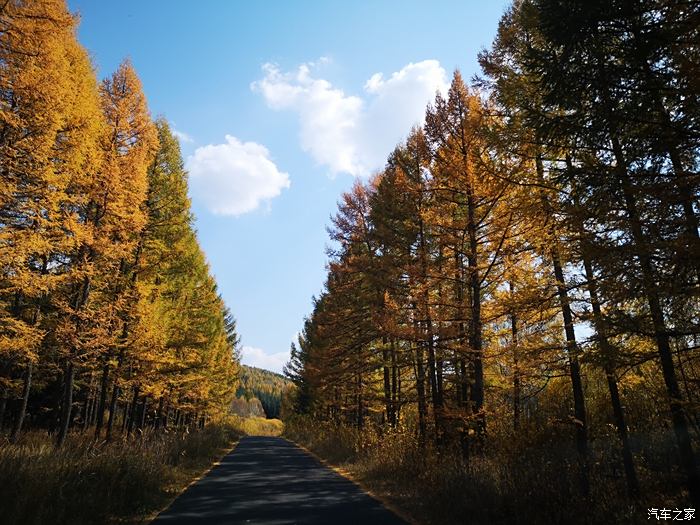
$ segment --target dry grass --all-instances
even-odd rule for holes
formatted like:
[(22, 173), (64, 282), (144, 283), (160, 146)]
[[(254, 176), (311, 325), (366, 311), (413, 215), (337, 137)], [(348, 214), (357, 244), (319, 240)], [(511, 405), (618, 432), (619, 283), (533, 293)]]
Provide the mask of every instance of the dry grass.
[(238, 416), (229, 416), (228, 422), (235, 428), (239, 430), (241, 434), (255, 436), (280, 436), (284, 429), (284, 423), (278, 419), (269, 419), (258, 417), (243, 418)]
[(196, 432), (148, 432), (128, 440), (117, 440), (111, 443), (95, 442), (90, 434), (72, 434), (60, 451), (54, 448), (52, 439), (43, 432), (29, 432), (16, 445), (0, 438), (0, 520), (5, 525), (71, 524), (76, 525), (115, 523), (141, 523), (164, 507), (186, 487), (226, 453), (242, 435), (259, 435), (276, 436), (282, 433), (284, 425), (278, 420), (229, 416)]
[(649, 507), (683, 508), (682, 478), (654, 459), (668, 454), (661, 437), (649, 438), (638, 456), (639, 473), (645, 490), (645, 497), (635, 502), (626, 496), (624, 479), (609, 458), (614, 457), (614, 443), (597, 443), (592, 454), (591, 480), (592, 494), (588, 499), (580, 495), (578, 471), (571, 459), (575, 456), (569, 445), (554, 441), (544, 442), (533, 447), (504, 442), (493, 446), (482, 455), (475, 456), (466, 464), (457, 450), (439, 453), (429, 446), (422, 449), (411, 432), (382, 433), (371, 429), (359, 433), (356, 429), (299, 419), (287, 423), (285, 435), (305, 446), (333, 464), (343, 468), (368, 489), (415, 519), (417, 523), (434, 524), (538, 524), (562, 523), (581, 524), (620, 523), (647, 523)]
[(0, 445), (0, 510), (3, 524), (92, 524), (122, 521), (140, 522), (149, 514), (163, 506), (194, 478), (232, 447), (240, 432), (232, 424), (211, 425), (202, 431), (187, 433), (148, 433), (128, 441), (117, 441), (110, 443), (95, 443), (89, 435), (71, 435), (63, 448), (55, 450), (52, 440), (44, 433), (35, 432), (26, 434), (16, 446), (5, 442)]

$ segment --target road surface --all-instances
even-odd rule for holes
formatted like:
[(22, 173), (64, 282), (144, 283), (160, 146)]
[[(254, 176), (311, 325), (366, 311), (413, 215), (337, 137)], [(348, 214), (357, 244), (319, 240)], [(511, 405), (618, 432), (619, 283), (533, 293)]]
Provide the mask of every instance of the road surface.
[(247, 437), (242, 439), (234, 451), (229, 454), (203, 478), (191, 486), (154, 520), (153, 525), (224, 525), (243, 524), (266, 525), (298, 524), (407, 525), (403, 521), (365, 493), (353, 483), (323, 465), (317, 460), (287, 440), (273, 437)]

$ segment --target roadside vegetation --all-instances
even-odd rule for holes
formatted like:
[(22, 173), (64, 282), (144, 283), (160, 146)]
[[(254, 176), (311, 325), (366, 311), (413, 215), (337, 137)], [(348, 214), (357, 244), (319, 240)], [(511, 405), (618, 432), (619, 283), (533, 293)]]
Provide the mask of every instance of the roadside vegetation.
[(258, 436), (280, 436), (284, 430), (284, 423), (278, 419), (269, 419), (262, 417), (255, 417), (243, 418), (235, 416), (230, 416), (233, 425), (245, 435)]
[(158, 433), (148, 430), (133, 439), (98, 443), (89, 434), (73, 434), (68, 437), (66, 446), (57, 451), (46, 433), (28, 432), (17, 445), (6, 443), (0, 446), (0, 506), (3, 510), (3, 524), (42, 524), (46, 523), (95, 524), (129, 520), (138, 523), (165, 505), (195, 478), (232, 447), (241, 434), (241, 430), (230, 424), (216, 424), (199, 431)]
[(685, 508), (680, 491), (684, 478), (668, 466), (674, 455), (672, 436), (662, 432), (655, 433), (640, 445), (640, 457), (644, 458), (644, 465), (640, 470), (640, 481), (646, 488), (645, 499), (628, 498), (621, 489), (624, 473), (613, 471), (601, 461), (614, 451), (615, 442), (608, 439), (597, 442), (593, 454), (595, 460), (590, 473), (593, 490), (589, 499), (578, 494), (578, 479), (570, 459), (575, 450), (552, 435), (531, 436), (528, 442), (515, 440), (512, 435), (501, 435), (484, 454), (465, 462), (458, 450), (439, 450), (430, 444), (422, 448), (415, 434), (406, 428), (383, 432), (377, 427), (360, 431), (352, 426), (322, 423), (303, 416), (285, 421), (285, 437), (305, 447), (347, 475), (371, 493), (417, 523), (433, 525), (464, 523), (466, 515), (470, 524), (514, 523), (531, 524), (567, 523), (586, 524), (611, 523), (647, 523), (649, 507), (659, 507), (658, 502), (667, 508)]
[(281, 421), (262, 418), (244, 418), (228, 416), (201, 429), (183, 429), (164, 432), (148, 429), (131, 438), (97, 442), (90, 433), (73, 433), (67, 439), (66, 446), (56, 450), (51, 438), (44, 432), (27, 432), (16, 445), (5, 441), (0, 444), (0, 505), (3, 525), (28, 525), (49, 523), (79, 525), (111, 523), (146, 523), (168, 504), (195, 479), (207, 471), (211, 465), (232, 449), (236, 442), (244, 435), (280, 435), (283, 427)]

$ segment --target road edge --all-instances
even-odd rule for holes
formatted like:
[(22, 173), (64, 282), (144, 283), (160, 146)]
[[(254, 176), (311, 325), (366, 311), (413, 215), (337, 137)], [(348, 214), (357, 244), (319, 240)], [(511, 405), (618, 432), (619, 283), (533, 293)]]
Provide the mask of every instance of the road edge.
[(366, 487), (349, 471), (340, 467), (335, 466), (303, 445), (280, 435), (279, 437), (299, 448), (304, 452), (315, 459), (323, 465), (349, 481), (359, 488), (362, 492), (366, 494), (392, 513), (404, 521), (409, 525), (420, 525), (420, 523), (408, 515), (402, 510), (397, 507), (392, 503)]
[(143, 518), (141, 523), (149, 525), (153, 523), (162, 513), (169, 509), (174, 502), (178, 498), (192, 486), (208, 475), (215, 467), (221, 464), (221, 461), (235, 450), (244, 436), (243, 436), (233, 443), (232, 447), (225, 452), (203, 472), (192, 480), (173, 497), (169, 500), (167, 504), (158, 510), (151, 513)]

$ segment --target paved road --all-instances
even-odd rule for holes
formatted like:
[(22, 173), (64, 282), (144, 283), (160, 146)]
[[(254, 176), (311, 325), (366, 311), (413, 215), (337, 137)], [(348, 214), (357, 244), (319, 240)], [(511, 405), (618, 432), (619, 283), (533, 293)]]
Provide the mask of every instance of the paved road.
[(281, 438), (263, 437), (247, 437), (242, 439), (234, 451), (227, 456), (203, 478), (193, 485), (175, 500), (171, 506), (157, 517), (152, 525), (219, 525), (240, 524), (271, 525), (294, 524), (363, 525), (367, 524), (406, 525), (403, 521), (346, 479), (324, 466), (311, 456), (293, 444)]

